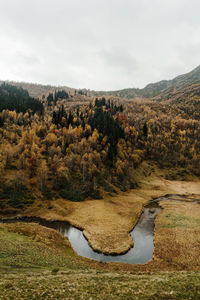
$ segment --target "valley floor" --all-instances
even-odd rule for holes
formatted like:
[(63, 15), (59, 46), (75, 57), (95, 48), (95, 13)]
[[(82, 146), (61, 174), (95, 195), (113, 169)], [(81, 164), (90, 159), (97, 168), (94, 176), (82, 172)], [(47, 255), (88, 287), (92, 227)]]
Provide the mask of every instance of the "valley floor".
[[(17, 223), (13, 224), (1, 224), (0, 229), (0, 299), (13, 299), (17, 300), (26, 299), (93, 299), (195, 299), (199, 299), (200, 295), (200, 271), (157, 271), (147, 266), (142, 271), (141, 266), (134, 266), (119, 264), (112, 264), (100, 263), (79, 257), (74, 253), (66, 239), (58, 232), (52, 229), (45, 228), (37, 224), (32, 224)], [(170, 264), (167, 265), (166, 268), (170, 268)]]
[[(133, 228), (142, 212), (144, 206), (152, 199), (168, 194), (192, 195), (200, 198), (200, 181), (196, 179), (193, 181), (172, 181), (164, 179), (161, 174), (155, 175), (155, 172), (154, 175), (144, 178), (143, 177), (139, 188), (135, 189), (130, 192), (124, 193), (120, 193), (116, 196), (107, 196), (103, 199), (99, 200), (89, 200), (81, 202), (73, 202), (59, 199), (51, 203), (51, 209), (49, 209), (49, 203), (43, 203), (39, 202), (39, 205), (32, 206), (27, 210), (23, 212), (23, 215), (30, 216), (38, 216), (45, 219), (52, 220), (64, 220), (69, 222), (76, 227), (82, 229), (84, 235), (94, 250), (102, 252), (106, 254), (120, 254), (125, 252), (133, 246), (133, 241), (129, 233)], [(185, 209), (192, 212), (194, 210), (187, 207)], [(197, 206), (198, 211), (199, 206)]]
[(39, 216), (43, 218), (69, 221), (76, 226), (83, 229), (85, 234), (93, 248), (109, 253), (122, 252), (130, 247), (132, 243), (128, 233), (136, 223), (143, 208), (151, 199), (168, 194), (177, 194), (189, 196), (185, 199), (181, 198), (176, 201), (161, 201), (162, 211), (157, 218), (155, 223), (154, 254), (154, 259), (145, 265), (131, 265), (119, 263), (103, 263), (80, 257), (72, 249), (67, 239), (58, 232), (52, 229), (46, 228), (34, 223), (24, 223), (0, 224), (0, 299), (114, 299), (200, 299), (200, 225), (199, 221), (200, 209), (199, 201), (195, 204), (192, 199), (200, 199), (200, 182), (196, 179), (192, 181), (168, 181), (158, 174), (146, 178), (140, 185), (141, 187), (129, 193), (122, 193), (115, 197), (109, 196), (102, 200), (91, 200), (75, 203), (59, 199), (52, 203), (51, 210), (48, 202), (37, 203), (21, 214)]

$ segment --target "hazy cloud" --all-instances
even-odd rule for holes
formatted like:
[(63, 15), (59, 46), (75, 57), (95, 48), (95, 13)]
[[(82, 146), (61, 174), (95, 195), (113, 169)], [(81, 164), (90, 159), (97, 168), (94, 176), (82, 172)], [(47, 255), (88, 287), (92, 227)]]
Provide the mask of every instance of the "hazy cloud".
[(142, 87), (147, 84), (158, 80), (167, 79), (188, 71), (200, 64), (200, 20), (199, 16), (200, 6), (199, 0), (108, 0), (33, 0), (0, 0), (0, 79), (21, 80), (48, 84), (65, 85), (76, 87), (84, 87), (94, 89), (118, 89), (128, 87)]
[(109, 50), (102, 50), (99, 54), (99, 55), (103, 60), (104, 63), (109, 67), (123, 73), (129, 73), (129, 75), (136, 71), (138, 67), (137, 61), (127, 49), (119, 48), (113, 48)]

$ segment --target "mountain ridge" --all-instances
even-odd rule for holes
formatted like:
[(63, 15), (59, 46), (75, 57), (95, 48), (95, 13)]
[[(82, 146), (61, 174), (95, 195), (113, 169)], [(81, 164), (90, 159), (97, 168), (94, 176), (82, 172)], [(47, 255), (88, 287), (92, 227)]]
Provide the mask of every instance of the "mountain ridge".
[(179, 75), (172, 79), (168, 80), (163, 80), (153, 83), (148, 83), (145, 87), (141, 89), (137, 88), (125, 88), (120, 90), (108, 91), (97, 91), (86, 89), (79, 89), (71, 88), (67, 86), (56, 86), (40, 84), (24, 82), (7, 81), (0, 80), (0, 85), (4, 82), (26, 89), (32, 97), (36, 97), (40, 98), (50, 92), (54, 92), (59, 89), (63, 89), (69, 92), (82, 91), (86, 93), (90, 96), (97, 96), (95, 97), (104, 96), (116, 96), (122, 98), (128, 98), (128, 99), (137, 97), (152, 98), (156, 100), (169, 99), (173, 94), (173, 96), (180, 92), (181, 88), (183, 93), (186, 89), (188, 93), (188, 88), (193, 88), (194, 84), (196, 89), (200, 88), (200, 65), (191, 71), (181, 75)]
[(185, 88), (185, 87), (195, 83), (200, 85), (200, 66), (197, 67), (191, 71), (181, 75), (179, 75), (172, 79), (168, 80), (163, 80), (153, 83), (147, 84), (144, 88), (140, 89), (136, 88), (129, 88), (116, 91), (102, 92), (104, 91), (97, 92), (95, 93), (102, 95), (113, 95), (125, 98), (133, 98), (138, 97), (153, 98), (158, 96), (165, 92), (166, 96), (168, 96), (167, 92), (168, 93), (174, 92), (177, 90), (175, 89)]

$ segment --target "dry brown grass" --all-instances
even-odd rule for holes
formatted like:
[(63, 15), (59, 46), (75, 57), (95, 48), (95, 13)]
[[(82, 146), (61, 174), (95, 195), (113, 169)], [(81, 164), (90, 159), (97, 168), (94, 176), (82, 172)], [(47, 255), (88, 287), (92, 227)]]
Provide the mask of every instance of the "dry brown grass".
[(25, 273), (5, 273), (1, 272), (0, 277), (0, 299), (13, 299), (17, 300), (26, 299), (64, 299), (75, 300), (79, 299), (90, 300), (115, 300), (134, 299), (147, 300), (170, 299), (188, 300), (189, 299), (199, 299), (200, 295), (200, 291), (199, 287), (200, 281), (200, 274), (196, 272), (179, 272), (171, 273), (167, 272), (148, 274), (143, 273), (139, 274), (132, 274), (125, 272), (102, 272), (89, 270), (89, 271), (76, 270), (76, 272), (70, 271), (59, 272), (56, 276), (49, 271), (37, 272), (30, 271)]
[(189, 203), (177, 201), (165, 201), (159, 203), (163, 208), (162, 212), (157, 218), (155, 224), (155, 246), (154, 257), (155, 261), (158, 260), (162, 260), (178, 266), (182, 269), (189, 268), (193, 268), (200, 269), (200, 205), (195, 203)]

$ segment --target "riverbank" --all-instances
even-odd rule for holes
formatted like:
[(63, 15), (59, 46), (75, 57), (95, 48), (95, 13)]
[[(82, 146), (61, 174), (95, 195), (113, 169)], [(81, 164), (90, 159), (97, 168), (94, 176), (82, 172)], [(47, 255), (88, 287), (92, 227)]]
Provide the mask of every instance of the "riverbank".
[(187, 195), (191, 194), (200, 195), (200, 182), (195, 179), (197, 181), (173, 181), (164, 179), (161, 172), (156, 175), (154, 174), (153, 175), (143, 178), (140, 183), (140, 188), (138, 188), (126, 193), (121, 192), (115, 196), (107, 196), (100, 200), (89, 200), (82, 202), (73, 202), (60, 199), (51, 202), (51, 204), (46, 201), (37, 203), (21, 213), (20, 216), (35, 216), (50, 220), (62, 220), (70, 222), (73, 225), (83, 230), (83, 234), (87, 239), (92, 248), (96, 251), (102, 252), (106, 254), (121, 254), (126, 252), (132, 247), (134, 242), (129, 233), (133, 228), (137, 222), (139, 217), (143, 211), (143, 207), (152, 199), (168, 194), (182, 194)]

